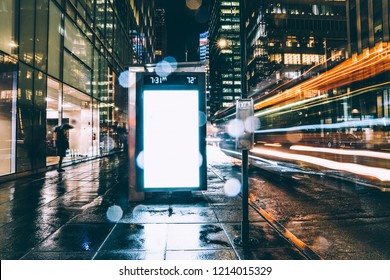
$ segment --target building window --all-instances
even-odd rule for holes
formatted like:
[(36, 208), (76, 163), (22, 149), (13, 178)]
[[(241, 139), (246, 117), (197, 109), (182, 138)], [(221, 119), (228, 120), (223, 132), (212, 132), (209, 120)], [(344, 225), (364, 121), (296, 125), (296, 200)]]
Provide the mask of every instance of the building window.
[(15, 4), (16, 0), (2, 0), (0, 11), (0, 24), (1, 28), (0, 37), (0, 50), (1, 50), (11, 55), (15, 52), (17, 45), (15, 27)]
[[(16, 118), (14, 113), (16, 110), (16, 104), (17, 90), (15, 86), (17, 77), (17, 65), (15, 60), (10, 57), (0, 53), (0, 125), (1, 129), (0, 138), (0, 175), (10, 174), (15, 172), (15, 163), (16, 141), (13, 141), (13, 135), (16, 130)], [(0, 36), (3, 35), (1, 32)]]
[(65, 82), (85, 92), (90, 93), (91, 79), (91, 71), (83, 64), (67, 52), (64, 52), (64, 82)]
[(84, 63), (90, 67), (92, 67), (92, 45), (88, 39), (84, 35), (69, 19), (65, 19), (65, 38), (64, 45), (72, 54), (76, 56)]
[(60, 76), (60, 58), (61, 52), (60, 54), (61, 46), (60, 48), (61, 40), (61, 32), (62, 28), (61, 23), (61, 17), (62, 13), (61, 12), (53, 1), (50, 2), (49, 26), (49, 36), (50, 47), (48, 50), (48, 73), (57, 78), (61, 77)]
[(281, 63), (282, 61), (282, 54), (270, 54), (270, 62), (272, 62)]
[(307, 65), (316, 64), (320, 63), (324, 61), (324, 55), (310, 54), (302, 54), (302, 64)]
[(288, 53), (284, 54), (284, 64), (292, 64), (294, 65), (301, 64), (301, 55), (299, 54)]
[(58, 163), (58, 159), (56, 154), (56, 150), (55, 141), (53, 134), (55, 127), (60, 124), (59, 120), (61, 111), (60, 104), (60, 100), (62, 96), (62, 84), (48, 77), (47, 86), (46, 109), (46, 141), (47, 145), (46, 152), (46, 165), (50, 165)]
[(62, 123), (70, 123), (74, 128), (69, 131), (69, 141), (70, 147), (67, 155), (67, 159), (70, 160), (74, 158), (92, 156), (93, 151), (92, 140), (92, 101), (90, 97), (68, 86), (64, 86), (64, 94), (62, 107), (63, 115)]

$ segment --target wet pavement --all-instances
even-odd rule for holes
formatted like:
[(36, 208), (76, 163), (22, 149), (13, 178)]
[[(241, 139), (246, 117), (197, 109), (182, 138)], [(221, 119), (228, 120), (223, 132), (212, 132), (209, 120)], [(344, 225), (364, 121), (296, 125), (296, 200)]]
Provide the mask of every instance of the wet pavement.
[(224, 182), (212, 169), (208, 170), (208, 187), (206, 191), (165, 193), (148, 193), (145, 200), (141, 202), (128, 202), (128, 160), (126, 154), (118, 154), (108, 157), (97, 159), (71, 166), (65, 167), (66, 172), (59, 174), (56, 170), (0, 184), (0, 259), (21, 259), (60, 260), (64, 259), (87, 260), (97, 259), (136, 260), (233, 260), (244, 259), (297, 260), (309, 258), (298, 248), (291, 243), (260, 215), (257, 209), (249, 207), (250, 237), (259, 241), (255, 246), (242, 247), (235, 244), (233, 240), (241, 234), (241, 197), (226, 197), (224, 190)]

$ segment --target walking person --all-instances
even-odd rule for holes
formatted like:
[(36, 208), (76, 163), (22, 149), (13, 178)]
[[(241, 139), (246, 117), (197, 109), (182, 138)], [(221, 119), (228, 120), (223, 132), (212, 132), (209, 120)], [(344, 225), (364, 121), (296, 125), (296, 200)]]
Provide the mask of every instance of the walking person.
[(56, 139), (57, 156), (59, 156), (59, 160), (57, 172), (63, 172), (66, 170), (62, 169), (63, 158), (64, 158), (66, 154), (66, 150), (69, 149), (69, 141), (67, 136), (66, 131), (73, 128), (74, 127), (68, 124), (64, 124), (56, 127), (54, 131), (56, 135), (55, 141)]

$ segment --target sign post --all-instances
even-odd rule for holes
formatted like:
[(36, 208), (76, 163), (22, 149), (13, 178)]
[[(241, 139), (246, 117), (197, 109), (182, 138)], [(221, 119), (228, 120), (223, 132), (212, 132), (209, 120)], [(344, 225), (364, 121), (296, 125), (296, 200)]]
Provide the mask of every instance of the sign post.
[[(257, 240), (249, 238), (249, 228), (248, 205), (248, 200), (249, 196), (248, 189), (249, 185), (248, 180), (248, 151), (253, 147), (253, 131), (251, 135), (247, 130), (237, 142), (237, 148), (242, 149), (242, 153), (241, 157), (242, 161), (242, 221), (241, 238), (237, 238), (233, 241), (238, 245), (244, 247), (253, 246), (257, 241)], [(241, 100), (237, 102), (237, 107), (236, 118), (243, 118), (251, 112), (253, 116), (253, 101), (244, 98), (247, 98), (247, 51), (246, 18), (246, 0), (240, 0), (239, 7), (240, 5), (240, 36), (241, 74)]]
[(242, 151), (242, 171), (241, 175), (242, 189), (242, 211), (241, 232), (241, 236), (233, 240), (238, 245), (244, 247), (252, 246), (257, 243), (257, 240), (249, 237), (249, 210), (248, 206), (249, 192), (249, 186), (248, 179), (249, 181), (248, 170), (248, 156), (249, 150), (253, 148), (254, 142), (254, 114), (253, 99), (243, 99), (237, 100), (236, 105), (236, 119), (242, 123), (244, 127), (244, 132), (236, 140), (236, 148)]

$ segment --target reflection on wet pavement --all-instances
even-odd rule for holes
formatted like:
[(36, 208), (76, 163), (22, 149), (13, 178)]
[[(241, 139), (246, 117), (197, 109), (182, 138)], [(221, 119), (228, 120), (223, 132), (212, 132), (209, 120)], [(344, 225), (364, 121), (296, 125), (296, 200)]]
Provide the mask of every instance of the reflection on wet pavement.
[(208, 191), (173, 193), (151, 193), (143, 203), (128, 202), (128, 165), (127, 156), (119, 155), (102, 158), (68, 167), (63, 175), (53, 171), (25, 179), (0, 184), (0, 255), (2, 259), (149, 259), (157, 260), (168, 259), (254, 259), (258, 258), (277, 259), (304, 259), (304, 256), (270, 228), (254, 210), (250, 210), (251, 234), (261, 242), (257, 248), (239, 248), (231, 240), (240, 235), (241, 201), (239, 197), (229, 197), (224, 193), (223, 182), (212, 172), (208, 173)]

